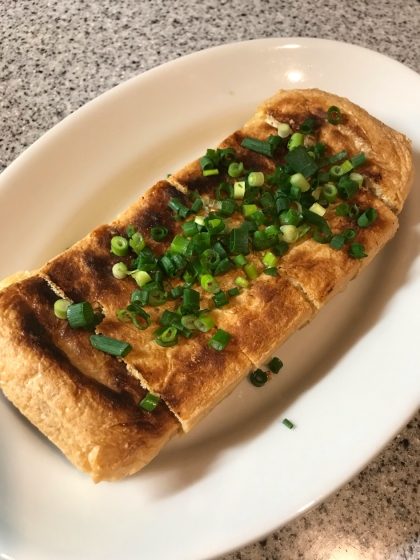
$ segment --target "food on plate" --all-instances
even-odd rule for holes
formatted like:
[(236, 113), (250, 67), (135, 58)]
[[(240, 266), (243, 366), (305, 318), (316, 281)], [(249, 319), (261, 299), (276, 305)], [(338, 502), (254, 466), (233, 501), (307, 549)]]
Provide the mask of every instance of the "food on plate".
[[(361, 271), (396, 232), (399, 213), (411, 187), (413, 170), (409, 141), (346, 99), (316, 89), (281, 91), (262, 104), (250, 121), (205, 155), (152, 187), (112, 223), (102, 225), (35, 273), (6, 281), (0, 294), (0, 385), (7, 397), (82, 470), (90, 474), (94, 481), (115, 480), (137, 471), (150, 461), (176, 432), (189, 431), (252, 370), (252, 383), (261, 387), (269, 376), (263, 371), (274, 351), (293, 333), (314, 318), (319, 309)], [(282, 362), (272, 362), (269, 368), (277, 374)]]

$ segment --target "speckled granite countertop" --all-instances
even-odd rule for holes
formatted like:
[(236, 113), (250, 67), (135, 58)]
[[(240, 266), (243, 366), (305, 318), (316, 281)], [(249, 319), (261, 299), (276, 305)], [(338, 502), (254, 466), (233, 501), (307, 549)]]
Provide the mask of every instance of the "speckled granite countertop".
[[(0, 169), (4, 168), (26, 148), (56, 123), (86, 102), (124, 80), (169, 60), (208, 47), (240, 40), (279, 36), (307, 36), (341, 40), (370, 48), (394, 58), (420, 73), (420, 0), (349, 0), (345, 1), (315, 0), (291, 3), (284, 0), (228, 0), (211, 1), (127, 0), (120, 2), (109, 0), (63, 0), (3, 0), (0, 4)], [(224, 556), (223, 560), (302, 559), (309, 560), (411, 560), (420, 559), (420, 412), (400, 435), (357, 477), (318, 508), (258, 543)]]

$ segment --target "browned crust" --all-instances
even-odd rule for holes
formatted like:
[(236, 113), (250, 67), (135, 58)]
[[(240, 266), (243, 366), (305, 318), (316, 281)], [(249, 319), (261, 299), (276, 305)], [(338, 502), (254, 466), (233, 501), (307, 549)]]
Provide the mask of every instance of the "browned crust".
[(53, 441), (78, 468), (90, 474), (95, 482), (102, 480), (117, 480), (137, 471), (150, 461), (178, 430), (180, 426), (164, 404), (160, 403), (152, 414), (137, 406), (145, 392), (117, 359), (94, 350), (90, 345), (88, 332), (79, 330), (62, 337), (67, 327), (62, 327), (51, 309), (56, 298), (43, 279), (35, 277), (9, 287), (0, 292), (0, 385), (5, 394), (25, 416)]
[[(357, 170), (366, 176), (370, 187), (394, 212), (399, 213), (407, 197), (413, 182), (414, 174), (411, 151), (411, 142), (407, 137), (384, 124), (360, 107), (345, 98), (316, 89), (306, 89), (302, 90), (281, 90), (259, 106), (254, 116), (244, 128), (262, 126), (266, 122), (275, 125), (281, 122), (291, 122), (294, 132), (306, 118), (315, 118), (318, 132), (318, 140), (326, 143), (331, 153), (335, 153), (345, 149), (351, 158), (362, 151), (366, 153), (367, 163)], [(341, 123), (335, 126), (326, 122), (326, 113), (332, 105), (339, 107), (343, 115)]]

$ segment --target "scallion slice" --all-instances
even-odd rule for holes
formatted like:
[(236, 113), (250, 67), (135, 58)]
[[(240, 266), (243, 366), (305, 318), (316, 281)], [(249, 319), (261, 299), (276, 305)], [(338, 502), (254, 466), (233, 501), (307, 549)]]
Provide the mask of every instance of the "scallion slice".
[(248, 176), (248, 184), (252, 187), (261, 187), (264, 183), (265, 180), (264, 175), (262, 172), (251, 172)]
[(220, 308), (228, 304), (229, 300), (225, 293), (221, 290), (220, 292), (212, 297), (212, 299), (214, 302), (216, 306), (216, 308)]
[(138, 286), (142, 287), (147, 283), (152, 281), (152, 279), (149, 274), (145, 271), (137, 271), (133, 276), (133, 277), (138, 285)]
[(349, 179), (348, 179), (339, 184), (338, 187), (338, 192), (341, 199), (347, 200), (353, 196), (358, 192), (359, 188), (359, 184), (355, 181), (353, 181)]
[(345, 160), (340, 166), (344, 174), (348, 173), (353, 169), (353, 165), (351, 161), (349, 160)]
[(305, 179), (318, 170), (318, 166), (313, 159), (302, 146), (298, 146), (298, 147), (289, 152), (284, 158), (296, 173), (301, 173)]
[(239, 288), (237, 287), (233, 288), (228, 290), (228, 295), (231, 297), (236, 296), (240, 294)]
[(128, 271), (127, 267), (124, 262), (120, 262), (115, 264), (114, 264), (112, 268), (112, 273), (115, 278), (120, 279), (124, 279), (128, 275)]
[(377, 212), (374, 208), (370, 207), (369, 207), (359, 217), (357, 223), (359, 227), (364, 228), (368, 227), (370, 225), (376, 220), (377, 216)]
[(266, 266), (270, 267), (274, 267), (277, 265), (278, 259), (272, 252), (267, 252), (264, 256), (262, 260), (262, 261)]
[(214, 321), (210, 316), (206, 315), (202, 315), (202, 316), (198, 318), (194, 321), (194, 325), (196, 329), (200, 330), (202, 332), (207, 332), (212, 329), (215, 325)]
[(165, 227), (161, 226), (157, 226), (153, 228), (150, 230), (151, 236), (154, 241), (162, 241), (168, 234), (168, 229)]
[(124, 237), (120, 236), (114, 236), (111, 240), (111, 252), (118, 256), (123, 256), (127, 255), (129, 248), (129, 242)]
[(277, 276), (278, 271), (276, 267), (266, 267), (268, 268), (264, 269), (263, 273), (270, 276)]
[(355, 156), (350, 160), (353, 166), (353, 168), (356, 168), (366, 163), (367, 159), (365, 154), (363, 151)]
[(301, 146), (303, 146), (304, 142), (304, 135), (300, 133), (294, 133), (290, 138), (289, 142), (288, 143), (288, 151), (292, 151)]
[(292, 175), (290, 179), (291, 186), (295, 186), (299, 188), (301, 192), (305, 192), (309, 190), (311, 188), (309, 183), (301, 173), (297, 173), (293, 175)]
[(249, 284), (249, 281), (244, 278), (245, 277), (239, 276), (235, 279), (235, 283), (239, 286), (243, 288), (247, 288)]
[(286, 243), (293, 243), (297, 241), (298, 239), (298, 232), (296, 226), (292, 225), (284, 225), (280, 227), (280, 229), (283, 234), (283, 238)]
[(260, 369), (251, 372), (251, 373), (249, 378), (251, 383), (255, 386), (258, 387), (262, 387), (267, 382), (268, 378), (268, 377), (267, 373)]
[(338, 193), (336, 186), (330, 183), (326, 183), (328, 184), (324, 184), (321, 190), (321, 197), (325, 199), (330, 203), (334, 203), (336, 201)]
[(177, 254), (185, 255), (188, 251), (190, 245), (190, 241), (184, 237), (180, 235), (176, 235), (173, 240), (170, 247), (170, 251), (174, 253), (179, 253)]
[(138, 302), (139, 305), (143, 306), (147, 305), (147, 304), (149, 300), (149, 292), (144, 290), (136, 290), (132, 292), (131, 297), (131, 302), (133, 303)]
[(212, 169), (209, 169), (203, 170), (203, 175), (204, 177), (211, 176), (219, 175), (219, 170), (216, 168)]
[(344, 239), (344, 243), (348, 243), (354, 239), (356, 238), (357, 232), (352, 228), (346, 228), (341, 234)]
[(137, 255), (138, 254), (146, 247), (146, 243), (141, 233), (139, 232), (135, 232), (131, 238), (129, 242), (129, 244)]
[(268, 362), (267, 366), (273, 374), (278, 374), (280, 370), (283, 366), (283, 362), (278, 358), (277, 357), (273, 357), (270, 362)]
[(158, 329), (154, 332), (154, 337), (155, 341), (159, 346), (164, 347), (170, 347), (175, 346), (178, 342), (178, 332), (175, 326), (170, 326), (168, 327), (162, 327)]
[(136, 230), (134, 225), (129, 225), (126, 229), (126, 233), (128, 238), (131, 239), (131, 238), (134, 234)]
[(283, 139), (288, 137), (291, 133), (291, 129), (289, 124), (285, 123), (280, 123), (278, 126), (278, 135)]
[(234, 184), (234, 188), (233, 199), (235, 200), (239, 200), (244, 198), (245, 192), (245, 183), (246, 182), (243, 181), (239, 182), (235, 182)]
[(339, 165), (335, 165), (331, 167), (329, 171), (329, 177), (332, 181), (336, 181), (341, 178), (344, 174), (344, 172), (341, 166)]
[(242, 229), (238, 228), (233, 228), (230, 234), (229, 241), (229, 247), (231, 252), (236, 255), (241, 254), (248, 254), (248, 232)]
[(67, 311), (69, 307), (71, 304), (71, 302), (65, 299), (59, 299), (54, 302), (54, 312), (57, 317), (61, 319), (66, 319), (67, 317)]
[(365, 252), (365, 248), (362, 244), (355, 242), (350, 246), (349, 255), (354, 258), (361, 259), (359, 258), (364, 258), (368, 256)]
[(203, 253), (206, 249), (210, 248), (210, 233), (206, 232), (200, 232), (194, 236), (192, 241), (194, 250), (197, 254), (199, 254)]
[(253, 280), (257, 278), (258, 276), (258, 272), (254, 264), (255, 263), (249, 262), (248, 264), (244, 266), (244, 270), (250, 280)]
[(89, 302), (83, 302), (75, 304), (69, 305), (67, 308), (67, 319), (71, 328), (79, 328), (88, 326), (93, 323), (94, 319), (94, 314), (92, 306)]
[[(269, 157), (273, 157), (274, 151), (278, 144), (269, 141), (271, 137), (266, 141), (262, 141), (254, 138), (245, 137), (241, 143), (242, 148), (243, 147), (264, 155)], [(281, 141), (281, 138), (277, 137), (277, 141)]]
[(233, 258), (233, 262), (235, 263), (236, 268), (241, 268), (244, 266), (249, 262), (247, 260), (241, 253)]
[(336, 215), (341, 216), (347, 216), (349, 213), (350, 208), (349, 204), (345, 203), (340, 203), (336, 208)]
[(237, 178), (243, 175), (244, 170), (244, 166), (242, 162), (233, 162), (229, 165), (228, 170), (228, 172), (229, 176), (233, 178)]
[(113, 338), (100, 335), (92, 335), (90, 338), (90, 342), (95, 349), (100, 350), (111, 355), (119, 357), (126, 357), (132, 350), (132, 346), (127, 343)]
[(328, 109), (327, 114), (327, 119), (330, 124), (336, 125), (340, 123), (342, 119), (342, 115), (341, 111), (338, 107), (334, 106), (332, 106)]
[(219, 283), (213, 276), (209, 274), (206, 274), (202, 276), (201, 281), (201, 285), (204, 290), (210, 293), (216, 294), (220, 291), (220, 287)]
[(153, 411), (159, 403), (160, 397), (149, 392), (146, 395), (139, 404), (139, 406), (149, 412)]
[(301, 133), (305, 134), (305, 135), (309, 134), (313, 131), (314, 125), (315, 123), (313, 119), (311, 119), (309, 118), (304, 120), (299, 129)]
[(286, 418), (282, 420), (282, 422), (287, 428), (292, 429), (294, 426), (295, 425)]
[(219, 328), (213, 337), (209, 340), (208, 345), (215, 350), (219, 351), (223, 351), (226, 346), (228, 343), (231, 337), (231, 335), (227, 332), (222, 329)]
[(328, 227), (328, 230), (316, 228), (313, 236), (314, 238), (318, 243), (325, 244), (330, 242), (332, 236), (332, 232)]
[(341, 250), (341, 249), (345, 242), (345, 238), (341, 235), (336, 234), (336, 235), (333, 236), (330, 242), (330, 245), (333, 249), (337, 250)]

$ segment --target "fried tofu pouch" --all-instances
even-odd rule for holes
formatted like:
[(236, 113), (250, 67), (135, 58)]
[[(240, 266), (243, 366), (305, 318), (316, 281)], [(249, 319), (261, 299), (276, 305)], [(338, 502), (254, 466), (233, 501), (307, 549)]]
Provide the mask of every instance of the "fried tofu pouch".
[[(193, 191), (214, 201), (218, 185), (223, 181), (232, 180), (223, 168), (218, 176), (204, 176), (198, 159), (154, 186), (112, 223), (100, 226), (78, 243), (45, 265), (38, 274), (13, 283), (0, 292), (0, 385), (8, 398), (82, 470), (89, 473), (95, 481), (119, 479), (142, 468), (178, 430), (189, 431), (234, 389), (250, 370), (264, 363), (287, 338), (310, 321), (324, 305), (364, 268), (397, 231), (400, 212), (413, 180), (413, 168), (409, 140), (346, 99), (316, 89), (279, 91), (261, 105), (249, 121), (220, 144), (220, 148), (234, 148), (245, 168), (272, 174), (277, 166), (285, 163), (286, 147), (279, 147), (272, 158), (241, 147), (242, 141), (246, 136), (262, 140), (276, 134), (278, 123), (289, 123), (294, 133), (308, 117), (315, 121), (316, 137), (308, 134), (306, 142), (326, 142), (328, 156), (346, 149), (350, 158), (364, 150), (368, 161), (357, 171), (364, 175), (364, 185), (352, 200), (362, 211), (371, 206), (379, 216), (369, 228), (360, 228), (355, 219), (334, 214), (337, 203), (330, 205), (325, 216), (334, 234), (351, 227), (356, 231), (356, 241), (364, 245), (368, 258), (355, 259), (345, 251), (337, 251), (328, 244), (317, 243), (309, 233), (293, 244), (279, 262), (277, 276), (264, 275), (261, 252), (253, 252), (246, 258), (254, 264), (260, 275), (223, 308), (215, 309), (210, 295), (197, 284), (193, 288), (200, 292), (202, 308), (209, 308), (216, 325), (229, 333), (232, 338), (223, 352), (209, 348), (208, 341), (217, 328), (189, 339), (180, 337), (177, 346), (162, 349), (153, 339), (163, 311), (175, 311), (180, 302), (169, 301), (157, 308), (147, 307), (152, 325), (143, 331), (117, 319), (117, 311), (126, 307), (137, 285), (131, 277), (118, 281), (111, 273), (112, 266), (121, 261), (129, 265), (132, 257), (118, 257), (110, 252), (110, 240), (115, 235), (125, 235), (126, 227), (134, 224), (158, 257), (168, 250), (174, 236), (183, 232), (168, 203), (174, 197), (189, 206), (188, 195)], [(134, 349), (122, 361), (92, 349), (87, 331), (70, 329), (65, 321), (57, 319), (52, 310), (57, 293), (75, 302), (88, 301), (102, 309), (105, 317), (95, 332), (129, 342)], [(147, 391), (161, 396), (160, 404), (151, 414), (137, 406)], [(234, 288), (236, 276), (245, 276), (244, 271), (235, 269), (217, 278), (223, 291)], [(343, 115), (341, 123), (335, 126), (327, 123), (327, 110), (333, 105), (340, 107)], [(152, 239), (151, 229), (157, 226), (167, 227), (169, 236), (161, 243)], [(232, 219), (235, 228), (245, 219), (237, 212)]]

